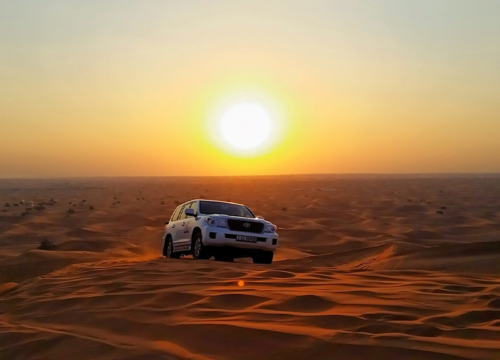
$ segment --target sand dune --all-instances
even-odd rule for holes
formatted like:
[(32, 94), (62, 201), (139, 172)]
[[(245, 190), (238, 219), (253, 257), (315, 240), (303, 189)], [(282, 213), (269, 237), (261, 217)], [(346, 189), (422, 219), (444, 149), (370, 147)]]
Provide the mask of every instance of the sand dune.
[[(496, 360), (500, 358), (500, 177), (395, 178), (391, 177), (299, 176), (291, 177), (228, 178), (74, 179), (62, 182), (47, 180), (17, 182), (13, 191), (11, 181), (0, 182), (1, 204), (18, 202), (0, 214), (0, 354), (7, 359), (229, 359), (421, 359), (465, 359)], [(245, 258), (233, 263), (193, 260), (189, 257), (171, 261), (160, 257), (160, 240), (164, 223), (178, 202), (201, 196), (243, 202), (280, 227), (280, 246), (272, 266), (250, 264)], [(36, 203), (54, 199), (56, 204), (39, 211), (18, 203), (23, 199)], [(44, 238), (57, 244), (55, 252), (36, 249)]]

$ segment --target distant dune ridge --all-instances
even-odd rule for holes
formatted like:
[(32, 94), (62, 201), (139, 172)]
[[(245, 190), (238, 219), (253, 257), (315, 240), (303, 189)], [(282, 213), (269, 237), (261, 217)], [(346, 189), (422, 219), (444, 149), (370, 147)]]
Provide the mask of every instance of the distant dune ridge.
[[(135, 360), (158, 359), (352, 359), (500, 360), (500, 177), (492, 175), (460, 176), (347, 176), (314, 175), (278, 177), (137, 178), (0, 180), (0, 339), (1, 359), (118, 359)], [(159, 256), (163, 226), (177, 204), (199, 196), (241, 202), (279, 226), (280, 246), (272, 265), (255, 265), (243, 259), (234, 262), (194, 261), (189, 257), (171, 261)], [(38, 249), (45, 238), (57, 246), (53, 251)]]

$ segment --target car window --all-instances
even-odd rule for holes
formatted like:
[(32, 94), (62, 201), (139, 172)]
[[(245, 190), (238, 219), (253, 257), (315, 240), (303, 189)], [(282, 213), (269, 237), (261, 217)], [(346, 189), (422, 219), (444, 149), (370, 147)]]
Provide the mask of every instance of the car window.
[(198, 212), (198, 203), (199, 202), (195, 201), (193, 203), (192, 201), (190, 208), (193, 209), (195, 214), (199, 213)]
[(221, 202), (205, 201), (200, 201), (200, 213), (205, 214), (219, 214), (242, 217), (254, 218), (255, 216), (246, 206), (235, 204)]
[(177, 210), (176, 208), (173, 214), (172, 215), (172, 219), (171, 217), (170, 221), (176, 221), (179, 216), (179, 211), (181, 210), (181, 206), (177, 206)]
[(181, 207), (180, 212), (178, 218), (178, 220), (183, 220), (187, 217), (186, 216), (184, 212), (185, 209), (189, 208), (190, 203), (186, 203), (188, 204), (185, 204)]
[(176, 208), (171, 217), (170, 221), (176, 221), (177, 219), (180, 208), (180, 206)]

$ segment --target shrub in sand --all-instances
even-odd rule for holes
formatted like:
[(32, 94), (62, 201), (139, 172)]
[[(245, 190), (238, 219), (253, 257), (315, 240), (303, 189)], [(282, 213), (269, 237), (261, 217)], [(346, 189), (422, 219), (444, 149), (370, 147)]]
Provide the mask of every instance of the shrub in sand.
[(287, 211), (287, 209), (288, 208), (284, 207), (280, 210), (285, 211)]
[(443, 211), (439, 210), (435, 212), (442, 215), (445, 213)]
[(45, 240), (42, 240), (38, 249), (43, 250), (55, 250), (57, 247), (53, 242), (47, 239), (43, 239)]
[(161, 201), (160, 204), (163, 205), (166, 203), (163, 201)]
[(12, 206), (8, 203), (7, 203), (3, 206), (6, 207), (10, 207)]
[(174, 203), (175, 205), (179, 205), (181, 203), (177, 200), (175, 200)]
[(71, 214), (75, 212), (74, 209), (70, 208), (71, 209), (67, 209), (69, 210), (66, 212)]
[(93, 206), (89, 206), (89, 210), (94, 210), (94, 207)]

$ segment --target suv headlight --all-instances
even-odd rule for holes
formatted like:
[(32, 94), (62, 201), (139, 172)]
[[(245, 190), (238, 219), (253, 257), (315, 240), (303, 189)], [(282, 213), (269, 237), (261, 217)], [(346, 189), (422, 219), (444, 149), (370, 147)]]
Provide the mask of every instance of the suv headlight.
[(263, 232), (266, 233), (275, 233), (277, 230), (277, 226), (270, 224), (266, 224), (265, 226), (264, 224), (264, 228)]
[(226, 219), (214, 218), (206, 218), (205, 220), (209, 226), (218, 227), (223, 227), (227, 228), (227, 223)]

